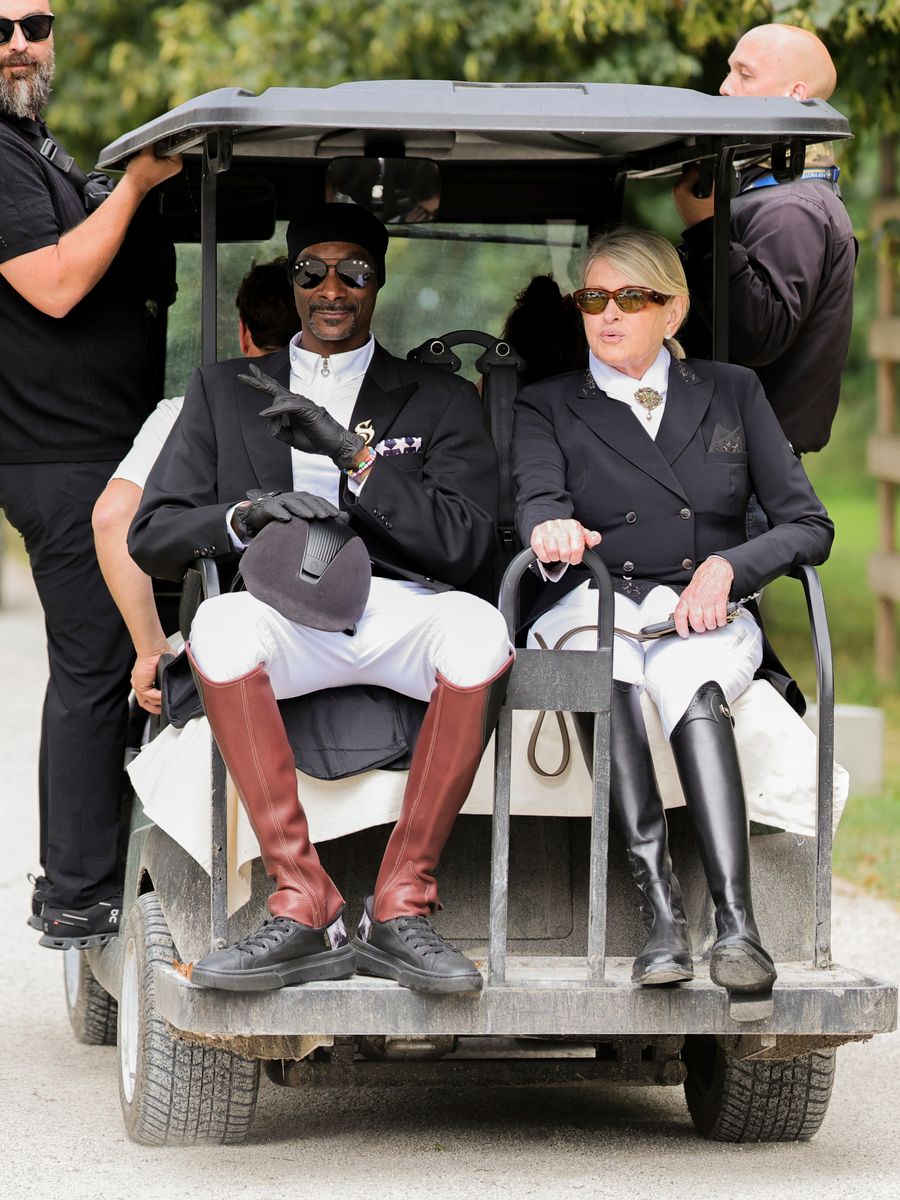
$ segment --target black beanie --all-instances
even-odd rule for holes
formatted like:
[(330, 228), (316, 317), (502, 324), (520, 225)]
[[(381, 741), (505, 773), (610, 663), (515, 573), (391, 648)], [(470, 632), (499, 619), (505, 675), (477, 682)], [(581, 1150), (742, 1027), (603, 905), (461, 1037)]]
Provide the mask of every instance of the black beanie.
[(290, 220), (286, 235), (289, 266), (293, 264), (301, 252), (311, 246), (325, 242), (345, 242), (363, 247), (371, 256), (376, 270), (379, 287), (385, 283), (385, 257), (388, 244), (388, 233), (378, 218), (367, 209), (357, 204), (334, 202), (317, 205), (301, 210)]

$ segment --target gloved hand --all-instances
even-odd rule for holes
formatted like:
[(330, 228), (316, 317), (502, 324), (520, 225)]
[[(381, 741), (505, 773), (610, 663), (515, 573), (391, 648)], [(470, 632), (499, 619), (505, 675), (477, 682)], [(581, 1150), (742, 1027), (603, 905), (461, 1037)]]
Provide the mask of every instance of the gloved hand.
[(268, 419), (272, 435), (297, 449), (328, 456), (342, 471), (352, 467), (359, 461), (366, 443), (363, 437), (352, 432), (338, 422), (324, 409), (305, 396), (291, 392), (251, 363), (249, 367), (250, 375), (238, 375), (239, 380), (271, 396), (275, 403), (258, 414)]
[(249, 504), (243, 502), (233, 511), (232, 524), (236, 534), (244, 541), (252, 539), (260, 530), (273, 521), (287, 522), (294, 516), (310, 520), (335, 518), (346, 521), (348, 516), (325, 499), (307, 492), (263, 492), (257, 488), (247, 492)]

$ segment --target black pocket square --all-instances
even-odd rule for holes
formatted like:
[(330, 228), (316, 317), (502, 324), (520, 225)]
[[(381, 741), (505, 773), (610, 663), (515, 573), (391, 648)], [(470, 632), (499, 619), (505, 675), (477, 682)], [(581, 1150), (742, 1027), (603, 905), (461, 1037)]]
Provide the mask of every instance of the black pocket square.
[(746, 453), (746, 446), (743, 431), (740, 426), (730, 430), (725, 429), (721, 424), (717, 423), (715, 427), (711, 441), (708, 448), (709, 452), (722, 453)]

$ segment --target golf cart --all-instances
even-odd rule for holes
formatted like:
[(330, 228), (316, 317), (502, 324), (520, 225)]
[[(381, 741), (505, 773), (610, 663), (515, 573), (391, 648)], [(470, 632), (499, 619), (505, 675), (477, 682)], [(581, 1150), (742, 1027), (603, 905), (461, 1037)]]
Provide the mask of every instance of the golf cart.
[[(837, 1045), (890, 1030), (896, 1021), (896, 988), (831, 962), (830, 918), (833, 793), (833, 698), (830, 648), (821, 587), (812, 568), (796, 573), (806, 596), (816, 660), (819, 725), (815, 812), (809, 837), (757, 824), (751, 852), (757, 915), (780, 976), (770, 999), (730, 995), (712, 984), (703, 963), (714, 936), (711, 906), (688, 824), (679, 809), (670, 813), (670, 840), (698, 958), (698, 978), (684, 986), (641, 989), (629, 977), (643, 933), (623, 857), (608, 838), (609, 718), (612, 657), (612, 589), (601, 561), (591, 557), (599, 598), (597, 650), (583, 654), (519, 650), (497, 734), (488, 809), (461, 816), (445, 853), (441, 880), (451, 904), (435, 923), (486, 971), (483, 992), (432, 997), (364, 976), (258, 994), (200, 989), (177, 967), (252, 931), (263, 917), (270, 884), (256, 862), (246, 904), (230, 905), (228, 789), (222, 758), (212, 746), (207, 854), (193, 854), (133, 799), (121, 936), (104, 947), (66, 955), (66, 993), (75, 1034), (85, 1041), (109, 1042), (118, 1026), (120, 1093), (128, 1133), (143, 1144), (240, 1141), (252, 1121), (260, 1069), (281, 1085), (589, 1083), (600, 1080), (684, 1086), (693, 1123), (704, 1136), (730, 1141), (805, 1140), (817, 1131), (828, 1106)], [(387, 282), (374, 330), (394, 352), (482, 374), (485, 411), (501, 456), (500, 605), (512, 632), (519, 584), (533, 556), (514, 545), (509, 478), (509, 409), (515, 393), (516, 351), (495, 336), (515, 294), (536, 274), (551, 270), (562, 283), (590, 231), (620, 220), (635, 192), (695, 161), (716, 189), (714, 356), (727, 358), (728, 198), (735, 159), (768, 157), (778, 175), (798, 175), (806, 144), (850, 136), (845, 120), (823, 102), (719, 98), (676, 89), (604, 85), (474, 85), (448, 82), (386, 81), (316, 89), (271, 89), (260, 96), (229, 88), (200, 97), (121, 138), (104, 151), (99, 166), (112, 170), (145, 145), (185, 156), (185, 172), (164, 190), (163, 213), (181, 247), (181, 308), (172, 315), (171, 390), (180, 390), (191, 364), (215, 360), (226, 340), (219, 318), (232, 307), (216, 285), (232, 268), (232, 243), (268, 243), (294, 206), (325, 198), (364, 199), (380, 212), (390, 232)], [(545, 786), (538, 777), (523, 785), (515, 732), (523, 712), (595, 712), (594, 776), (580, 785), (587, 808), (572, 805), (577, 785), (549, 781), (544, 803), (527, 810), (525, 792)], [(324, 865), (348, 898), (365, 896), (388, 833), (383, 817), (317, 842)], [(208, 559), (184, 583), (182, 633), (198, 601), (223, 586)], [(201, 279), (199, 338), (186, 331), (197, 294), (188, 267)]]

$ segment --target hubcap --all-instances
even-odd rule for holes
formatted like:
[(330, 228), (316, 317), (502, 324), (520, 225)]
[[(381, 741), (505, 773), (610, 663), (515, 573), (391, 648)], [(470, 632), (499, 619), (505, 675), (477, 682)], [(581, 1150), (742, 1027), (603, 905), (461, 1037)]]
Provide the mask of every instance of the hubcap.
[(134, 1095), (137, 1067), (139, 1032), (139, 997), (137, 953), (134, 938), (129, 938), (125, 946), (121, 995), (118, 1014), (119, 1058), (123, 1094), (127, 1103), (131, 1103)]
[(66, 999), (69, 1010), (73, 1011), (77, 1006), (81, 990), (82, 952), (74, 948), (70, 948), (64, 951), (64, 978)]

